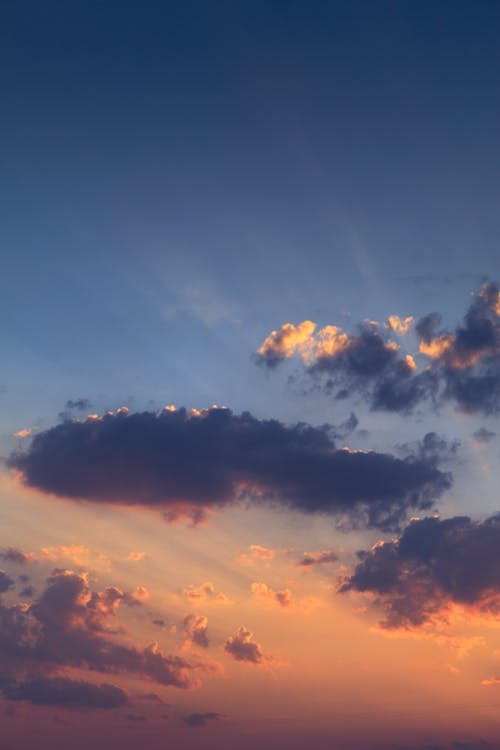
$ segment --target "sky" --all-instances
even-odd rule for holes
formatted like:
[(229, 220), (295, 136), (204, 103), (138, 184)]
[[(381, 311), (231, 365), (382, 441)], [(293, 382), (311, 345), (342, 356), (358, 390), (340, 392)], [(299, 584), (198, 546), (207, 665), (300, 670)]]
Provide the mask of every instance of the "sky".
[(84, 748), (230, 750), (476, 750), (500, 749), (500, 504), (498, 499), (500, 414), (500, 5), (489, 0), (265, 1), (3, 1), (0, 6), (0, 345), (0, 680), (1, 750)]

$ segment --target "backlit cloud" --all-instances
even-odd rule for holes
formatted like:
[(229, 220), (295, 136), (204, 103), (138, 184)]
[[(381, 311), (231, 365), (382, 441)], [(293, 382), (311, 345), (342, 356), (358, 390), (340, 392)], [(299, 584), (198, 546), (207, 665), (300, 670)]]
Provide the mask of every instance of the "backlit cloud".
[[(314, 323), (307, 321), (296, 326), (288, 323), (268, 336), (257, 352), (258, 363), (272, 368), (297, 354), (301, 358), (307, 374), (329, 394), (338, 398), (357, 395), (367, 400), (371, 408), (407, 413), (425, 402), (435, 404), (450, 402), (463, 411), (490, 414), (500, 411), (500, 290), (497, 283), (484, 283), (475, 294), (461, 325), (452, 331), (439, 329), (442, 317), (433, 311), (415, 322), (411, 315), (403, 319), (396, 315), (389, 316), (385, 328), (371, 321), (361, 323), (353, 335), (331, 325), (317, 331)], [(388, 332), (407, 337), (414, 329), (413, 350), (403, 352), (400, 345), (389, 337)]]
[(79, 421), (67, 421), (36, 435), (27, 450), (14, 452), (7, 462), (27, 486), (75, 500), (156, 507), (173, 513), (190, 508), (194, 516), (208, 509), (244, 500), (288, 507), (306, 513), (330, 514), (349, 518), (357, 523), (387, 529), (396, 527), (409, 511), (428, 508), (450, 485), (450, 476), (440, 472), (433, 457), (400, 459), (388, 454), (336, 448), (330, 426), (314, 427), (303, 424), (288, 426), (276, 420), (260, 420), (247, 413), (235, 415), (229, 409), (213, 407), (200, 412), (169, 408), (159, 413), (145, 412), (132, 414), (121, 411)]
[[(193, 665), (181, 657), (164, 655), (155, 643), (142, 647), (131, 643), (117, 619), (120, 604), (134, 604), (137, 596), (110, 586), (99, 592), (91, 590), (87, 575), (57, 568), (49, 578), (41, 596), (31, 604), (17, 603), (9, 605), (0, 602), (0, 621), (1, 625), (0, 656), (2, 665), (0, 688), (6, 697), (12, 700), (25, 700), (43, 705), (81, 706), (109, 708), (124, 704), (127, 700), (124, 691), (109, 685), (97, 685), (69, 680), (64, 672), (69, 668), (76, 668), (102, 674), (131, 674), (165, 686), (173, 686), (185, 689), (199, 684), (193, 670), (212, 668), (201, 664)], [(8, 585), (1, 587), (4, 592)]]
[(292, 593), (290, 589), (286, 588), (278, 590), (274, 590), (266, 584), (262, 582), (253, 582), (251, 585), (251, 594), (258, 599), (275, 603), (284, 608), (289, 607), (292, 601)]
[(236, 661), (241, 661), (256, 664), (261, 664), (270, 659), (270, 657), (264, 655), (262, 646), (254, 640), (253, 633), (249, 631), (246, 627), (242, 626), (237, 629), (236, 635), (227, 637), (224, 648)]
[(353, 573), (343, 583), (339, 591), (367, 592), (376, 596), (374, 606), (383, 610), (384, 616), (382, 626), (389, 629), (418, 627), (438, 617), (444, 619), (452, 606), (458, 605), (471, 612), (494, 618), (500, 617), (500, 515), (495, 515), (483, 521), (474, 521), (465, 515), (443, 520), (434, 517), (411, 521), (399, 538), (386, 542), (378, 542), (371, 550), (358, 553), (359, 561)]

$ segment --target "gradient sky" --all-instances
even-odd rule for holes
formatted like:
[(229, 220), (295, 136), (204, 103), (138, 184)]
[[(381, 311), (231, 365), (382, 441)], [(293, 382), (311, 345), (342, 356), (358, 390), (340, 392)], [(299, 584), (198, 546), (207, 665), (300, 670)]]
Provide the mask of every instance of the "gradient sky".
[(0, 372), (0, 701), (2, 750), (118, 747), (266, 750), (472, 750), (500, 748), (500, 531), (498, 485), (500, 390), (500, 4), (487, 0), (346, 2), (57, 0), (2, 0), (0, 10), (0, 285), (2, 365)]

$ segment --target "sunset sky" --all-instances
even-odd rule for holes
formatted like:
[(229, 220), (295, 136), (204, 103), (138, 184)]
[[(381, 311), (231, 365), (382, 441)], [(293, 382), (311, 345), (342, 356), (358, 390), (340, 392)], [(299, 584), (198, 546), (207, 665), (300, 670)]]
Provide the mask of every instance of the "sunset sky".
[(486, 0), (310, 0), (163, 0), (3, 0), (0, 4), (0, 214), (2, 366), (0, 370), (0, 750), (166, 750), (499, 750), (500, 737), (500, 4)]

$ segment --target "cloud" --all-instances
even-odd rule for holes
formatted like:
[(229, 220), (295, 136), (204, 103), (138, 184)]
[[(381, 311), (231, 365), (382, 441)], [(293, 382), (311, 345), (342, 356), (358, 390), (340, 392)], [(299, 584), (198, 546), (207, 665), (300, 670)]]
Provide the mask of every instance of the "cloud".
[(332, 550), (323, 550), (319, 552), (305, 552), (302, 560), (299, 561), (298, 566), (311, 567), (336, 562), (338, 558)]
[[(155, 642), (144, 647), (135, 645), (125, 638), (125, 631), (117, 619), (119, 605), (130, 603), (129, 595), (116, 587), (108, 587), (101, 591), (92, 591), (86, 574), (56, 568), (47, 581), (47, 585), (40, 597), (31, 604), (19, 603), (8, 606), (0, 602), (0, 660), (2, 664), (0, 688), (9, 699), (52, 702), (64, 689), (66, 676), (59, 673), (70, 668), (77, 668), (103, 674), (131, 674), (158, 684), (186, 689), (199, 684), (193, 671), (211, 668), (199, 663), (194, 665), (180, 657), (162, 654)], [(122, 694), (107, 688), (96, 692), (94, 687), (68, 683), (69, 701), (116, 701), (122, 700)], [(40, 682), (42, 676), (46, 681)]]
[(396, 333), (402, 336), (406, 335), (415, 321), (414, 320), (413, 316), (408, 316), (403, 319), (396, 315), (392, 315), (387, 318), (386, 326)]
[(14, 436), (22, 439), (30, 437), (34, 432), (33, 428), (23, 428), (13, 433)]
[(500, 611), (500, 514), (481, 521), (474, 521), (464, 515), (443, 520), (434, 517), (411, 521), (399, 538), (388, 542), (378, 542), (371, 550), (358, 552), (359, 561), (352, 575), (346, 578), (340, 588), (341, 592), (353, 591), (368, 592), (376, 597), (374, 605), (384, 611), (383, 628), (413, 628), (446, 616), (452, 606), (457, 605), (477, 614), (498, 618)]
[(0, 569), (0, 594), (5, 592), (14, 586), (14, 580), (4, 571)]
[(258, 558), (266, 560), (272, 560), (275, 556), (275, 551), (269, 548), (264, 547), (260, 545), (254, 545), (256, 544), (248, 546), (252, 555)]
[(287, 608), (290, 606), (292, 599), (292, 593), (290, 589), (274, 590), (262, 582), (253, 582), (251, 585), (251, 591), (252, 595), (259, 599), (266, 601), (270, 601), (279, 604), (282, 608)]
[[(348, 334), (337, 326), (328, 325), (318, 331), (310, 320), (296, 327), (288, 323), (267, 338), (257, 352), (257, 360), (261, 365), (274, 368), (286, 359), (298, 354), (306, 368), (306, 373), (330, 395), (341, 398), (361, 393), (369, 401), (373, 409), (410, 412), (420, 400), (432, 390), (432, 382), (428, 374), (415, 375), (415, 362), (411, 356), (401, 354), (400, 345), (388, 337), (387, 332), (374, 322), (362, 322), (354, 334)], [(288, 335), (293, 330), (303, 331), (297, 344), (297, 336)], [(283, 337), (287, 343), (286, 347), (282, 346)]]
[(35, 556), (19, 548), (13, 547), (7, 547), (0, 552), (0, 559), (4, 560), (5, 562), (9, 562), (17, 564), (26, 564), (35, 560)]
[(93, 553), (90, 549), (83, 545), (70, 544), (64, 545), (45, 547), (41, 549), (41, 557), (51, 562), (57, 562), (63, 560), (82, 568), (99, 568), (108, 570), (111, 566), (111, 561), (108, 556), (102, 553)]
[(223, 714), (215, 712), (207, 712), (203, 713), (193, 713), (189, 715), (183, 717), (183, 721), (189, 726), (193, 728), (201, 727), (206, 725), (210, 722), (219, 720), (225, 717)]
[(245, 626), (240, 626), (234, 636), (229, 636), (226, 641), (224, 647), (226, 651), (237, 661), (241, 661), (256, 664), (261, 664), (270, 659), (270, 657), (265, 656), (262, 649), (262, 646), (253, 639), (253, 634)]
[(145, 557), (145, 553), (143, 552), (131, 551), (128, 555), (126, 559), (130, 561), (136, 562), (140, 561)]
[(52, 678), (38, 677), (28, 681), (10, 685), (4, 691), (7, 698), (14, 701), (28, 701), (35, 705), (50, 706), (56, 706), (73, 709), (84, 708), (112, 709), (124, 706), (129, 703), (129, 696), (123, 689), (110, 684), (102, 684), (98, 685), (83, 681), (77, 681), (61, 677)]
[[(402, 319), (395, 315), (389, 317), (384, 327), (372, 321), (362, 322), (352, 335), (335, 326), (329, 325), (317, 331), (314, 322), (306, 321), (297, 326), (287, 323), (267, 337), (257, 352), (257, 361), (263, 366), (274, 368), (282, 362), (296, 355), (301, 358), (307, 374), (328, 394), (340, 398), (360, 394), (373, 409), (408, 413), (425, 402), (435, 405), (451, 401), (460, 411), (493, 414), (500, 411), (500, 288), (497, 283), (489, 282), (482, 285), (475, 294), (462, 323), (453, 330), (440, 329), (441, 316), (433, 311), (415, 322), (411, 316)], [(400, 336), (408, 336), (414, 327), (416, 351), (403, 353), (400, 345), (388, 335), (393, 332)]]
[(208, 581), (198, 586), (191, 585), (183, 590), (184, 596), (188, 599), (191, 604), (196, 605), (201, 602), (206, 603), (227, 603), (229, 600), (227, 596), (221, 592), (217, 593), (215, 586), (212, 582)]
[(204, 616), (194, 614), (190, 614), (185, 617), (183, 621), (183, 631), (190, 641), (203, 648), (208, 648), (209, 644), (208, 637), (208, 619)]
[(155, 507), (175, 513), (188, 508), (194, 514), (242, 500), (288, 507), (306, 513), (330, 514), (350, 518), (357, 523), (385, 529), (395, 528), (409, 511), (428, 508), (450, 484), (450, 476), (439, 471), (434, 459), (400, 459), (387, 454), (336, 448), (329, 426), (313, 427), (303, 424), (288, 426), (276, 420), (259, 420), (247, 412), (237, 416), (228, 409), (213, 407), (200, 412), (169, 408), (159, 413), (146, 412), (131, 414), (121, 411), (79, 421), (68, 421), (36, 435), (27, 450), (14, 452), (7, 461), (11, 469), (18, 472), (24, 484), (44, 492), (75, 500)]
[(477, 443), (483, 444), (491, 442), (496, 436), (496, 433), (481, 426), (478, 430), (474, 432), (473, 436)]

